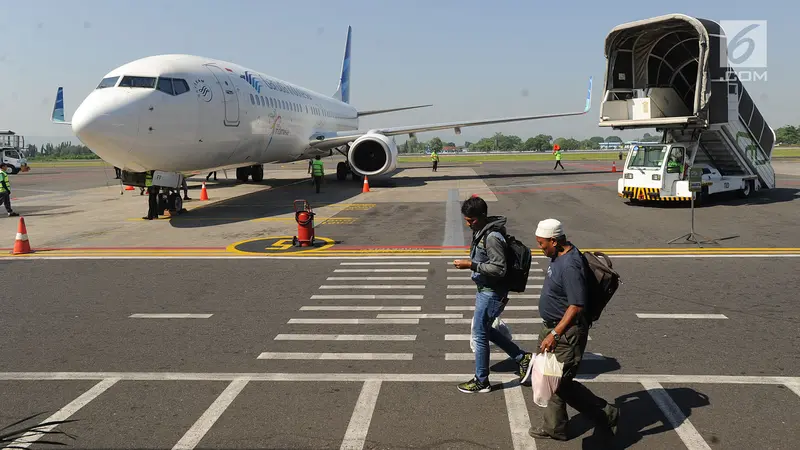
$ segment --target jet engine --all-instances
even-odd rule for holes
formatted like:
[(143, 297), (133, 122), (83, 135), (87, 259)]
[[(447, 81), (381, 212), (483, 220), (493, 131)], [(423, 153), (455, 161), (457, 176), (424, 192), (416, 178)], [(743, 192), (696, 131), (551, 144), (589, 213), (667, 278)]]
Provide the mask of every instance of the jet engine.
[(388, 174), (395, 171), (397, 167), (398, 153), (397, 147), (394, 141), (385, 135), (370, 132), (355, 140), (350, 149), (348, 156), (348, 160), (351, 170), (360, 176), (375, 177)]

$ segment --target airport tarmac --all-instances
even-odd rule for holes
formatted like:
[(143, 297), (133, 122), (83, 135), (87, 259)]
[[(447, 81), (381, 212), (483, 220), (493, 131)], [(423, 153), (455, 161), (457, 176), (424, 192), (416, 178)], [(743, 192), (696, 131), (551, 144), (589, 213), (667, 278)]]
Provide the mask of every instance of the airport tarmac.
[[(666, 245), (666, 241), (689, 232), (689, 210), (678, 205), (630, 206), (617, 196), (609, 162), (563, 161), (567, 171), (553, 173), (551, 163), (441, 164), (437, 174), (424, 164), (410, 165), (389, 182), (375, 182), (365, 195), (359, 183), (328, 180), (317, 196), (301, 167), (274, 168), (266, 184), (208, 183), (211, 203), (187, 202), (187, 216), (150, 222), (137, 220), (147, 202), (135, 192), (103, 194), (104, 187), (62, 192), (58, 201), (37, 194), (15, 206), (25, 217), (34, 254), (0, 259), (7, 295), (0, 321), (6, 339), (0, 349), (0, 425), (37, 413), (79, 420), (59, 428), (76, 436), (73, 448), (509, 448), (520, 449), (601, 448), (587, 420), (579, 417), (570, 425), (574, 440), (564, 443), (531, 439), (526, 431), (542, 417), (529, 386), (519, 386), (499, 348), (492, 348), (494, 392), (467, 396), (454, 388), (471, 377), (474, 364), (468, 341), (474, 293), (467, 271), (454, 271), (451, 260), (464, 252), (469, 238), (458, 208), (461, 200), (475, 193), (487, 199), (491, 213), (509, 216), (509, 231), (534, 247), (533, 233), (538, 219), (557, 216), (579, 248), (606, 248), (625, 283), (592, 331), (580, 377), (598, 394), (621, 405), (623, 412), (614, 448), (794, 448), (800, 433), (793, 420), (800, 412), (800, 340), (795, 299), (800, 237), (796, 236), (800, 176), (779, 175), (779, 190), (748, 200), (730, 199), (697, 209), (696, 231), (709, 237), (740, 236), (705, 248)], [(547, 260), (537, 255), (526, 292), (512, 297), (503, 316), (521, 347), (535, 349), (540, 323), (537, 306)], [(317, 233), (327, 246), (311, 250), (287, 248), (282, 238), (295, 234), (290, 201), (308, 198), (321, 218)], [(7, 218), (2, 229), (12, 245), (17, 220)]]

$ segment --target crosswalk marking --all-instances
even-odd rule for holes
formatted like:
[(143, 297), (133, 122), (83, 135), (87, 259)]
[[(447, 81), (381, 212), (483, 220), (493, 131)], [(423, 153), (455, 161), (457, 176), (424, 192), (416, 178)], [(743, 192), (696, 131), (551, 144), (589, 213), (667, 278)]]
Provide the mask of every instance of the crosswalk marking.
[(409, 319), (459, 319), (464, 316), (461, 314), (378, 314), (377, 317), (379, 319), (389, 319), (393, 318), (404, 319), (402, 318)]
[(409, 266), (430, 265), (430, 262), (426, 262), (404, 261), (400, 262), (382, 261), (373, 261), (369, 262), (341, 262), (340, 265), (345, 266), (362, 266), (385, 265), (400, 265)]
[(418, 306), (302, 306), (299, 311), (420, 311), (422, 307)]
[(408, 361), (413, 359), (413, 354), (409, 353), (329, 353), (327, 352), (319, 353), (281, 352), (263, 352), (256, 359), (293, 360), (399, 360)]
[(323, 285), (319, 288), (328, 290), (333, 289), (425, 289), (425, 285)]
[(507, 383), (504, 389), (505, 398), (510, 429), (512, 437), (512, 441), (514, 450), (536, 450), (536, 444), (534, 439), (528, 433), (531, 423), (523, 393), (522, 386), (518, 384), (515, 386), (511, 383)]
[(667, 392), (663, 388), (660, 383), (653, 381), (642, 381), (641, 383), (645, 388), (653, 399), (656, 404), (663, 413), (667, 420), (689, 450), (701, 449), (706, 450), (710, 450), (710, 448), (696, 429)]
[[(504, 311), (538, 311), (538, 306), (527, 306), (509, 305), (504, 307)], [(475, 311), (475, 306), (445, 306), (445, 311)]]
[(416, 341), (416, 335), (377, 335), (355, 334), (279, 334), (273, 339), (283, 341)]
[(400, 277), (378, 276), (367, 276), (363, 277), (329, 277), (325, 280), (330, 281), (425, 281), (428, 277)]
[[(475, 361), (475, 353), (445, 353), (445, 360), (450, 361)], [(504, 352), (494, 352), (490, 354), (490, 360), (495, 361), (503, 361), (512, 357)], [(582, 359), (585, 360), (604, 360), (605, 358), (602, 354), (598, 353), (585, 352)]]
[(180, 440), (173, 448), (173, 450), (190, 450), (196, 447), (209, 430), (240, 393), (248, 383), (248, 379), (244, 378), (240, 378), (232, 381), (228, 386), (204, 413), (183, 436)]
[[(454, 281), (460, 280), (464, 281), (471, 280), (471, 278), (468, 274), (467, 276), (449, 276), (448, 275), (447, 280)], [(541, 276), (530, 276), (529, 275), (528, 280), (544, 280), (545, 277)]]
[[(520, 294), (510, 293), (508, 297), (510, 300), (519, 299), (537, 299), (541, 296), (537, 294)], [(447, 294), (445, 299), (470, 299), (475, 300), (475, 294)]]
[(381, 381), (366, 381), (364, 383), (346, 431), (340, 450), (362, 450), (365, 444), (368, 433), (369, 427), (374, 411), (381, 385)]
[(310, 300), (421, 300), (425, 297), (422, 295), (381, 295), (367, 294), (365, 295), (312, 295)]
[(394, 319), (346, 318), (319, 318), (297, 319), (293, 318), (288, 321), (287, 324), (331, 324), (354, 325), (392, 324), (403, 324), (412, 325), (419, 324), (419, 319), (402, 319), (398, 318)]
[[(518, 334), (512, 333), (512, 341), (538, 341), (538, 334)], [(444, 341), (469, 341), (471, 338), (471, 334), (445, 334)], [(593, 339), (589, 335), (587, 340), (591, 341)]]
[(410, 269), (380, 268), (376, 269), (369, 269), (365, 268), (363, 269), (335, 269), (334, 272), (337, 273), (425, 273), (429, 272), (429, 269), (418, 269), (414, 268)]
[[(542, 323), (543, 320), (540, 318), (502, 318), (503, 321), (509, 324), (516, 323)], [(445, 319), (445, 324), (472, 324), (472, 318), (458, 319), (452, 318), (454, 319)]]
[(213, 314), (201, 314), (179, 313), (137, 313), (129, 316), (129, 318), (141, 318), (164, 319), (205, 319), (209, 318), (213, 316)]
[(638, 318), (649, 319), (657, 319), (661, 318), (668, 319), (728, 319), (725, 315), (721, 314), (660, 314), (640, 313), (635, 314)]

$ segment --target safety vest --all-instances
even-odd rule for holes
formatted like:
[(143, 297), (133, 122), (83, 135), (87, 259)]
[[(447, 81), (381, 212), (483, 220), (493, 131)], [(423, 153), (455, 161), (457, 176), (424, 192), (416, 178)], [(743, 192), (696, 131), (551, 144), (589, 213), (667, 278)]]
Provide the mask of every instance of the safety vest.
[(0, 193), (5, 193), (6, 191), (5, 187), (3, 187), (2, 182), (5, 181), (5, 183), (10, 189), (10, 179), (5, 171), (0, 170)]
[(431, 156), (431, 160), (437, 162), (439, 161), (439, 157), (438, 154), (434, 153)]
[(148, 187), (152, 186), (153, 174), (153, 172), (151, 171), (147, 171), (146, 174), (145, 183), (146, 187)]
[(562, 159), (562, 154), (561, 150), (558, 150), (556, 153), (556, 160), (558, 161)]
[(315, 176), (324, 176), (324, 163), (320, 160), (313, 160), (312, 163), (312, 175)]

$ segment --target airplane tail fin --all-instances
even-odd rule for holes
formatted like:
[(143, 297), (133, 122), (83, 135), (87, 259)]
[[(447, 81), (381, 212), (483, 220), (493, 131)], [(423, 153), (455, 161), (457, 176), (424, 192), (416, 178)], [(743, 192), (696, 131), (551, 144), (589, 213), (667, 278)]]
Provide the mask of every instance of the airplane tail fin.
[(65, 121), (64, 108), (63, 87), (58, 87), (57, 92), (56, 98), (53, 109), (51, 117), (51, 122), (59, 124), (71, 124)]
[(351, 47), (351, 35), (352, 27), (348, 26), (344, 56), (342, 64), (341, 73), (338, 87), (333, 96), (336, 99), (345, 103), (349, 103), (350, 97), (350, 69)]

